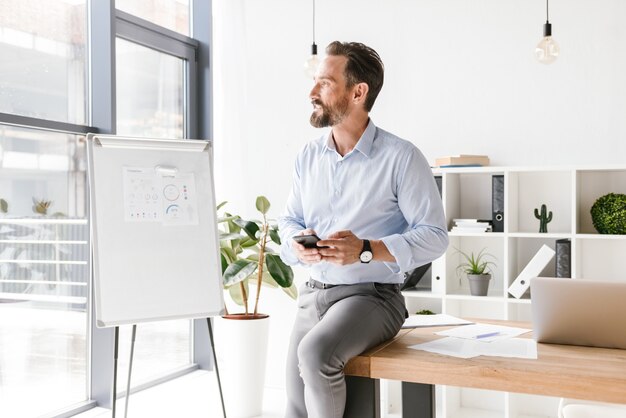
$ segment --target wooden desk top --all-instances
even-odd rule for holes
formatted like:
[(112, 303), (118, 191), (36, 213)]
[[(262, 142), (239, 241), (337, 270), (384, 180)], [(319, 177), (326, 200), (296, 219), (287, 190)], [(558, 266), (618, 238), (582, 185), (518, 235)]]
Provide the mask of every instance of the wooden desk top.
[[(409, 346), (443, 338), (432, 333), (452, 327), (404, 329), (393, 339), (351, 360), (344, 369), (347, 375), (398, 380), (409, 382), (458, 386), (476, 388), (619, 403), (626, 403), (626, 350), (547, 344), (538, 344), (538, 359), (527, 359), (481, 356), (469, 359), (446, 356), (408, 348)], [(530, 323), (479, 319), (480, 322), (527, 328), (531, 328)], [(532, 338), (532, 333), (527, 333), (522, 338)]]

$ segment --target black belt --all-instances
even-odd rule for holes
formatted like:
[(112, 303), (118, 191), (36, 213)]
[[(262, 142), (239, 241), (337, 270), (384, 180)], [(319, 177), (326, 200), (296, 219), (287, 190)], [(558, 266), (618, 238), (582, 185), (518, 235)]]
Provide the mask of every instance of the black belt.
[(338, 285), (323, 283), (310, 278), (307, 283), (307, 286), (311, 288), (322, 289), (329, 289), (340, 285)]
[[(310, 277), (306, 284), (308, 287), (318, 289), (329, 289), (337, 286), (341, 286), (342, 285), (324, 283), (317, 281), (311, 278)], [(386, 286), (394, 286), (399, 288), (400, 284), (390, 283), (376, 283), (377, 285)]]

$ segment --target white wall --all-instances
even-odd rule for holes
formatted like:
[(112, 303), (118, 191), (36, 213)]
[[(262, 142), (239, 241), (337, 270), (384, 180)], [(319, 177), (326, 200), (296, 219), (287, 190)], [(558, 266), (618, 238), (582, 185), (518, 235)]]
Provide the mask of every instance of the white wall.
[[(550, 13), (554, 37), (561, 45), (561, 57), (549, 67), (535, 61), (533, 51), (542, 36), (542, 26), (545, 21), (545, 1), (536, 0), (317, 0), (317, 42), (321, 51), (331, 40), (361, 41), (377, 49), (386, 66), (385, 84), (371, 115), (378, 125), (415, 143), (431, 162), (438, 156), (465, 153), (489, 154), (493, 165), (552, 165), (626, 163), (626, 24), (626, 2), (622, 0), (551, 0)], [(309, 53), (311, 38), (311, 0), (214, 0), (214, 30), (216, 185), (218, 200), (229, 200), (232, 210), (253, 217), (255, 196), (265, 194), (274, 205), (270, 214), (277, 216), (284, 204), (291, 182), (291, 172), (295, 155), (305, 142), (322, 134), (308, 124), (311, 108), (307, 94), (313, 83), (303, 75), (302, 66)], [(295, 305), (280, 293), (264, 290), (265, 307), (274, 318), (267, 385), (284, 387), (282, 364)], [(300, 282), (307, 272), (298, 270)]]

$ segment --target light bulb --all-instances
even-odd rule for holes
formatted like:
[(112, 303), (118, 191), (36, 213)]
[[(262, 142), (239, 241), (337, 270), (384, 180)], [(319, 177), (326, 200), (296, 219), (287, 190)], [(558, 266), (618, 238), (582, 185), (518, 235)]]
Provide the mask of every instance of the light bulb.
[(559, 54), (560, 50), (557, 42), (552, 38), (551, 33), (551, 24), (547, 22), (544, 26), (544, 38), (540, 41), (535, 50), (535, 55), (538, 61), (544, 64), (550, 64), (554, 62), (557, 58)]
[(305, 62), (304, 67), (305, 75), (309, 78), (314, 78), (317, 68), (319, 64), (319, 59), (317, 53), (317, 45), (313, 42), (311, 49), (311, 55)]

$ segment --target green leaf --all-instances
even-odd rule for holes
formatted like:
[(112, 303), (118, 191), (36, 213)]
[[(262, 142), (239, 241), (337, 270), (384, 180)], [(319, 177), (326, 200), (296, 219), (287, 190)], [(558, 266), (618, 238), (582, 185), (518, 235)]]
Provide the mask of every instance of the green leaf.
[(227, 205), (227, 201), (222, 201), (224, 202), (219, 203), (216, 208), (216, 211), (219, 211), (226, 203)]
[[(243, 296), (240, 285), (238, 283), (237, 285), (231, 286), (228, 289), (231, 298), (237, 305), (242, 306), (244, 305)], [(247, 294), (249, 295), (249, 287), (248, 280), (246, 280), (242, 283), (244, 283), (244, 287)]]
[(0, 212), (5, 213), (9, 212), (8, 211), (8, 202), (4, 199), (0, 199)]
[(293, 283), (293, 273), (292, 269), (283, 262), (278, 255), (272, 254), (266, 254), (266, 262), (269, 272), (272, 277), (278, 284), (280, 286), (284, 288), (290, 287)]
[(267, 287), (275, 288), (279, 287), (277, 283), (276, 282), (267, 271), (264, 271), (262, 275), (262, 280), (263, 284), (269, 286)]
[(274, 228), (271, 228), (269, 232), (271, 240), (276, 243), (276, 244), (281, 245), (281, 242), (280, 237), (278, 233), (278, 229)]
[(257, 240), (256, 233), (260, 230), (259, 226), (255, 223), (250, 221), (246, 221), (240, 218), (232, 220), (238, 227), (242, 228), (247, 235), (253, 240)]
[[(235, 261), (237, 258), (236, 254), (234, 250), (228, 247), (221, 247), (220, 250), (221, 254), (226, 258), (229, 263), (229, 264)], [(225, 271), (224, 269), (223, 272)]]
[(248, 248), (254, 246), (258, 244), (258, 240), (253, 240), (246, 236), (240, 243), (241, 247), (246, 248)]
[(234, 221), (241, 218), (238, 216), (233, 216), (229, 213), (225, 213), (225, 216), (232, 218), (231, 220), (227, 221), (228, 228), (228, 232), (234, 233), (236, 232), (240, 232), (241, 228)]
[(217, 221), (218, 223), (222, 223), (226, 222), (231, 221), (236, 218), (238, 217), (236, 216), (226, 216), (222, 217), (218, 217)]
[(236, 261), (227, 267), (223, 274), (223, 282), (224, 286), (230, 286), (248, 278), (252, 274), (253, 274), (257, 267), (256, 263), (249, 260), (241, 259)]
[(259, 254), (251, 254), (247, 256), (246, 259), (258, 263), (259, 259)]
[(292, 283), (291, 286), (282, 288), (283, 291), (293, 299), (296, 300), (298, 296), (298, 293), (296, 285)]
[(224, 272), (227, 268), (229, 263), (228, 262), (226, 258), (223, 253), (220, 254), (221, 262), (221, 271)]
[(220, 233), (219, 236), (219, 240), (226, 240), (230, 241), (231, 240), (245, 238), (245, 237), (238, 233)]
[(266, 197), (262, 196), (258, 196), (256, 200), (256, 206), (257, 210), (263, 214), (266, 214), (270, 207), (270, 203)]

